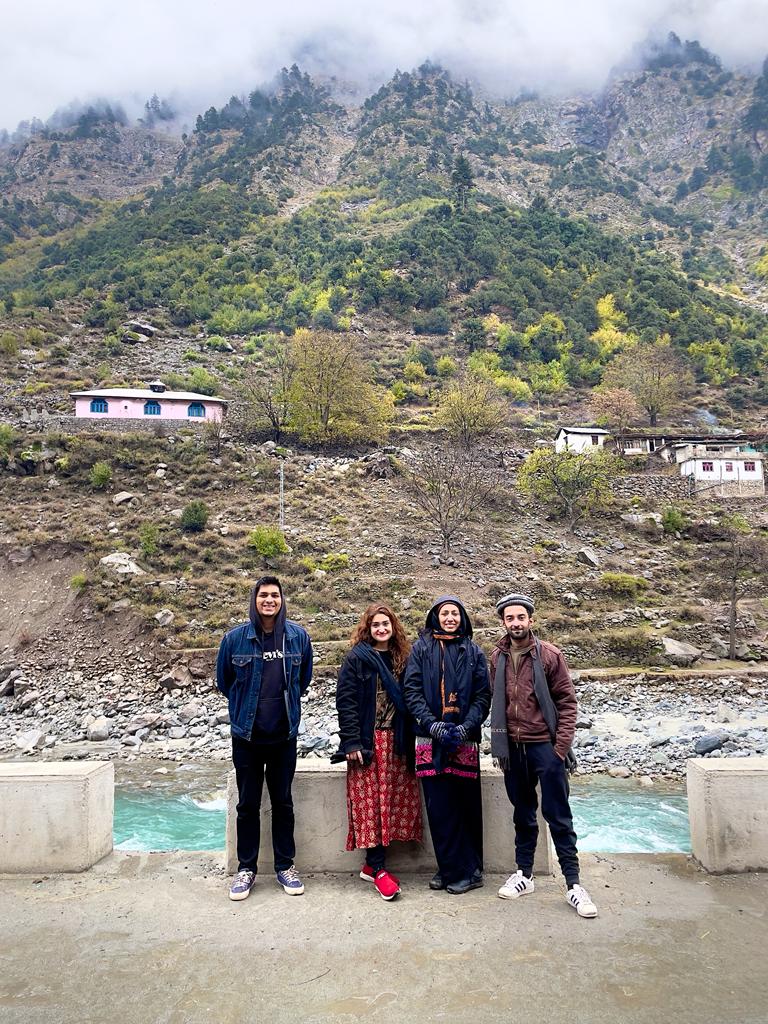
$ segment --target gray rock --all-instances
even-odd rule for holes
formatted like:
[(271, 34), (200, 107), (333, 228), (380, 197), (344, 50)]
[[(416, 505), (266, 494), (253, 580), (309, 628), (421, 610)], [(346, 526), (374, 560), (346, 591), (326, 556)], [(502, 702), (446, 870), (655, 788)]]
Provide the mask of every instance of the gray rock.
[(661, 640), (664, 650), (664, 654), (667, 660), (674, 664), (684, 667), (690, 666), (700, 659), (703, 653), (701, 649), (695, 647), (691, 644), (668, 637), (662, 637)]
[(165, 608), (154, 615), (154, 618), (161, 627), (166, 627), (172, 624), (175, 618), (175, 614), (172, 610)]
[(23, 547), (11, 550), (7, 555), (7, 559), (11, 564), (18, 565), (24, 564), (32, 558), (33, 552), (31, 547)]
[(728, 738), (727, 734), (719, 733), (706, 734), (697, 739), (694, 745), (694, 749), (697, 754), (702, 755), (717, 751), (721, 748)]
[(177, 740), (185, 738), (187, 731), (186, 727), (179, 726), (177, 727), (173, 727), (168, 730), (168, 738), (173, 740)]
[(172, 672), (164, 674), (159, 680), (159, 686), (163, 689), (167, 691), (182, 690), (183, 686)]
[(33, 729), (14, 736), (14, 742), (17, 748), (25, 752), (30, 752), (37, 749), (42, 749), (45, 744), (45, 733), (37, 729)]
[(608, 775), (612, 778), (629, 778), (632, 774), (629, 768), (625, 766), (614, 766), (608, 769)]
[(100, 564), (120, 575), (144, 575), (145, 571), (138, 566), (130, 557), (126, 552), (114, 552), (105, 556), (100, 559)]
[(121, 505), (132, 500), (134, 496), (131, 492), (121, 491), (114, 495), (112, 499), (112, 503), (117, 506)]
[(592, 548), (586, 547), (582, 547), (577, 553), (576, 557), (579, 562), (588, 566), (595, 568), (599, 567), (599, 558)]
[(715, 718), (718, 723), (731, 723), (737, 721), (738, 715), (733, 709), (723, 702), (721, 702), (717, 708)]
[(198, 700), (192, 700), (183, 706), (178, 713), (179, 718), (182, 723), (187, 724), (194, 719), (205, 714), (205, 707), (202, 701)]
[(577, 594), (572, 592), (568, 592), (563, 594), (561, 599), (564, 604), (568, 607), (574, 607), (580, 604), (580, 599)]
[(109, 738), (111, 730), (111, 723), (106, 717), (100, 716), (89, 724), (86, 731), (88, 741), (104, 741)]

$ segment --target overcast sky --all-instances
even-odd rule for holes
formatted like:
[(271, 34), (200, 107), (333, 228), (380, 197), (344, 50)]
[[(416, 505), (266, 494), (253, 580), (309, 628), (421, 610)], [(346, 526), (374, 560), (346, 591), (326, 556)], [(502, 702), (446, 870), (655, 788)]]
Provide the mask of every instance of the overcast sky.
[(24, 0), (6, 7), (0, 39), (0, 127), (14, 128), (21, 119), (48, 118), (56, 107), (100, 97), (121, 101), (134, 114), (153, 93), (172, 98), (194, 113), (267, 82), (281, 66), (297, 62), (309, 72), (322, 71), (367, 88), (380, 84), (397, 68), (408, 70), (429, 59), (483, 82), (500, 95), (513, 95), (523, 87), (567, 92), (601, 86), (610, 70), (650, 34), (674, 31), (683, 38), (696, 39), (720, 56), (728, 67), (758, 67), (768, 52), (768, 0), (390, 0), (366, 4), (356, 0), (277, 0), (272, 4), (250, 0), (51, 0)]

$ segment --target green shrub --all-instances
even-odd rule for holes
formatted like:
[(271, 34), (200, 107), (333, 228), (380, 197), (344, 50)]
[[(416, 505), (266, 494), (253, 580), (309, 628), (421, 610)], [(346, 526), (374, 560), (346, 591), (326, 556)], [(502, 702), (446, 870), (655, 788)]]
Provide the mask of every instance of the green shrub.
[(110, 483), (112, 479), (112, 469), (108, 462), (100, 461), (92, 464), (89, 474), (89, 482), (94, 490), (104, 490)]
[(209, 510), (205, 502), (199, 499), (195, 499), (189, 503), (183, 510), (180, 522), (181, 529), (186, 532), (202, 532), (205, 528), (207, 524), (209, 516)]
[(83, 573), (77, 573), (72, 576), (70, 580), (70, 585), (73, 590), (80, 592), (87, 586), (88, 581), (86, 575)]
[(144, 522), (138, 532), (140, 549), (145, 557), (152, 557), (157, 553), (159, 545), (160, 532), (157, 525), (149, 522)]
[(679, 508), (672, 506), (668, 506), (664, 511), (662, 518), (662, 524), (665, 533), (672, 533), (681, 532), (686, 528), (687, 522), (685, 515)]
[(0, 424), (0, 453), (7, 455), (11, 453), (14, 444), (16, 440), (16, 433), (13, 427), (9, 424), (3, 424)]
[(660, 647), (656, 638), (648, 635), (639, 629), (613, 633), (604, 637), (615, 662), (626, 665), (645, 665), (657, 663), (659, 659)]
[(16, 357), (19, 352), (19, 345), (18, 338), (12, 333), (7, 331), (0, 334), (0, 354), (10, 357)]
[(600, 581), (601, 589), (615, 595), (628, 596), (634, 596), (646, 590), (648, 586), (648, 582), (645, 578), (619, 572), (607, 572), (602, 574)]
[(331, 552), (321, 558), (319, 564), (319, 568), (330, 573), (340, 571), (349, 567), (349, 555), (345, 553), (339, 553)]
[(278, 527), (270, 526), (259, 526), (250, 532), (247, 543), (249, 547), (253, 548), (261, 555), (265, 557), (273, 557), (287, 553), (289, 549), (282, 532)]

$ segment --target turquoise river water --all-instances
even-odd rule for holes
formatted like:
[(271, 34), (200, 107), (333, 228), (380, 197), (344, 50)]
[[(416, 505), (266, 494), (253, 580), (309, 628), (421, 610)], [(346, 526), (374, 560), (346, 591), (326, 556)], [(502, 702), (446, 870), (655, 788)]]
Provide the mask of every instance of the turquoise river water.
[[(220, 849), (224, 847), (226, 802), (221, 773), (214, 779), (209, 769), (190, 768), (187, 772), (181, 769), (159, 780), (153, 775), (151, 788), (145, 789), (137, 777), (118, 778), (115, 797), (114, 838), (118, 849), (139, 851), (180, 849), (197, 850)], [(572, 788), (572, 804), (580, 850), (597, 852), (688, 852), (690, 848), (686, 795), (682, 786), (658, 785), (648, 788), (631, 781), (593, 778), (576, 782)]]

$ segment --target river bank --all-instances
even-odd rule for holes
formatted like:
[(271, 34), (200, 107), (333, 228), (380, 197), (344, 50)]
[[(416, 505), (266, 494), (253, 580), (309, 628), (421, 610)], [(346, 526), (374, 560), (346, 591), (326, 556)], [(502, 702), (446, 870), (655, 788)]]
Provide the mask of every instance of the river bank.
[[(226, 703), (208, 678), (189, 680), (183, 689), (163, 689), (153, 677), (112, 673), (93, 678), (70, 668), (54, 672), (17, 674), (12, 693), (0, 698), (0, 759), (26, 757), (51, 759), (96, 758), (130, 762), (146, 758), (189, 763), (230, 759), (230, 730)], [(768, 672), (753, 671), (745, 674), (688, 676), (645, 674), (598, 676), (574, 673), (579, 701), (579, 715), (574, 746), (581, 775), (607, 773), (615, 777), (683, 778), (689, 757), (747, 757), (768, 751)], [(338, 747), (337, 721), (334, 703), (335, 679), (317, 679), (305, 697), (298, 744), (300, 756), (328, 758)], [(490, 754), (490, 732), (486, 724), (482, 752)]]

